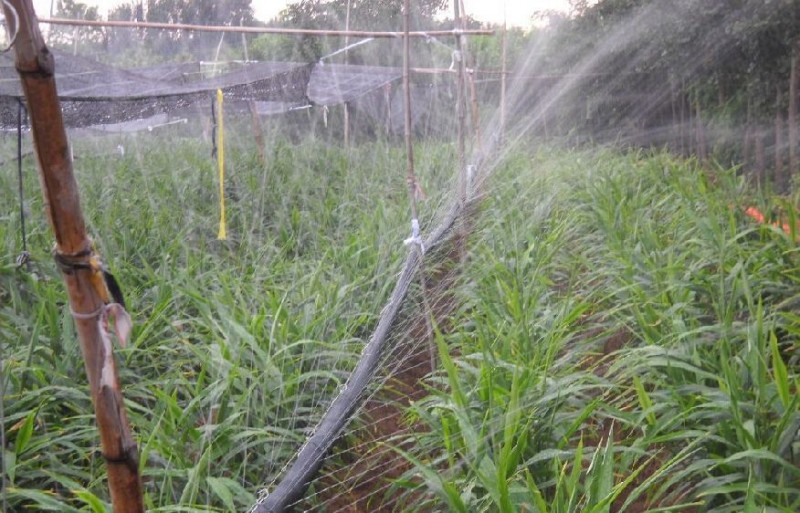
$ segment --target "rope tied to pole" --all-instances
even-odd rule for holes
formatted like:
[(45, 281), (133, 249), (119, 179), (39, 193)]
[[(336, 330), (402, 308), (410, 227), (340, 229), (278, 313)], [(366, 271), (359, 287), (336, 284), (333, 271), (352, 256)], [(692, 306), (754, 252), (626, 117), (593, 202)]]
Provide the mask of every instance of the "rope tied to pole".
[(94, 311), (90, 312), (76, 312), (70, 306), (70, 313), (75, 320), (97, 320), (100, 325), (101, 334), (107, 337), (109, 321), (113, 319), (114, 331), (121, 346), (125, 348), (132, 329), (132, 322), (129, 314), (126, 309), (124, 296), (117, 280), (93, 249), (91, 241), (89, 241), (86, 248), (76, 253), (64, 253), (56, 247), (53, 251), (54, 260), (63, 273), (70, 275), (79, 270), (90, 270), (90, 283), (103, 304)]

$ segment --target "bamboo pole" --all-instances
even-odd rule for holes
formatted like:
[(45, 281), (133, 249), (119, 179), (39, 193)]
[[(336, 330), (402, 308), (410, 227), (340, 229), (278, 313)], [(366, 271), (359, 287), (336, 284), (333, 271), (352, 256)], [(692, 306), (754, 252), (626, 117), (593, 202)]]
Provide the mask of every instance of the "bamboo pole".
[(705, 161), (707, 156), (704, 125), (702, 119), (701, 105), (699, 93), (695, 91), (695, 98), (694, 96), (696, 117), (695, 116), (696, 144), (696, 155), (700, 161)]
[(507, 26), (505, 12), (505, 3), (504, 5), (504, 20), (501, 44), (501, 73), (500, 106), (500, 125), (498, 138), (499, 146), (500, 148), (504, 144), (506, 123), (506, 104), (507, 82)]
[[(457, 70), (456, 85), (456, 110), (458, 161), (458, 198), (460, 210), (464, 211), (467, 200), (467, 189), (466, 136), (466, 75), (464, 49), (464, 39), (463, 35), (456, 35), (456, 66)], [(461, 224), (456, 244), (460, 262), (464, 262), (466, 258), (466, 227)], [(454, 12), (454, 21), (458, 30), (463, 29), (463, 21), (460, 10), (460, 0), (454, 0), (453, 4)]]
[[(477, 99), (477, 95), (475, 83), (476, 78), (474, 68), (474, 63), (470, 57), (467, 40), (465, 35), (458, 36), (462, 41), (462, 47), (460, 50), (465, 66), (470, 63), (470, 70), (466, 77), (469, 86), (470, 102), (470, 111), (473, 128), (475, 143), (475, 147), (480, 153), (481, 149), (481, 138), (479, 112)], [(460, 10), (462, 18), (459, 26), (463, 28), (466, 24), (464, 20), (465, 12), (463, 0), (455, 0), (460, 6)]]
[[(370, 31), (306, 29), (299, 29), (275, 27), (218, 26), (174, 23), (126, 21), (78, 20), (58, 18), (40, 18), (39, 23), (55, 25), (97, 27), (134, 28), (149, 28), (154, 29), (217, 32), (295, 35), (326, 36), (348, 36), (358, 38), (402, 38), (405, 34), (401, 31)], [(488, 29), (478, 29), (464, 30), (457, 29), (453, 30), (411, 31), (408, 36), (425, 38), (432, 37), (457, 36), (461, 34), (476, 35), (493, 35), (495, 31)]]
[[(463, 175), (466, 165), (466, 149), (465, 138), (466, 126), (465, 69), (463, 50), (464, 43), (462, 37), (456, 35), (456, 69), (457, 73), (456, 82), (456, 112), (459, 174)], [(462, 19), (460, 14), (459, 1), (455, 0), (453, 3), (454, 13), (454, 21), (459, 29), (462, 27)], [(466, 196), (466, 183), (459, 183), (459, 195), (462, 206)]]
[(255, 100), (249, 100), (248, 106), (251, 116), (253, 128), (253, 133), (260, 164), (265, 168), (267, 163), (266, 158), (265, 149), (266, 147), (263, 130)]
[(764, 131), (759, 127), (755, 134), (755, 172), (757, 183), (760, 189), (766, 185), (766, 162), (764, 138)]
[(776, 104), (774, 127), (775, 134), (774, 155), (774, 179), (776, 187), (779, 191), (785, 190), (785, 185), (788, 185), (788, 181), (784, 181), (783, 164), (783, 123), (781, 109), (781, 86), (776, 84)]
[[(349, 148), (349, 141), (350, 137), (349, 130), (350, 126), (349, 113), (349, 106), (348, 102), (343, 102), (344, 146), (345, 148)], [(350, 26), (351, 0), (347, 1), (346, 11), (345, 30), (349, 32)], [(349, 36), (345, 36), (344, 45), (345, 45), (344, 60), (345, 65), (349, 64), (349, 52), (347, 49), (349, 46)]]
[(403, 62), (404, 111), (404, 130), (407, 160), (407, 179), (412, 215), (412, 229), (411, 237), (405, 243), (415, 245), (413, 251), (418, 252), (420, 260), (419, 280), (423, 306), (426, 331), (426, 339), (429, 343), (429, 359), (431, 373), (436, 369), (436, 352), (433, 337), (433, 315), (429, 300), (423, 261), (425, 248), (421, 237), (418, 216), (417, 199), (422, 196), (422, 189), (417, 179), (414, 167), (414, 159), (412, 137), (412, 101), (410, 87), (410, 40), (408, 36), (410, 29), (410, 0), (404, 0), (403, 7), (404, 12), (403, 17), (405, 39), (404, 37)]
[(411, 136), (412, 121), (411, 108), (410, 77), (410, 39), (409, 35), (410, 17), (410, 9), (409, 0), (404, 0), (404, 11), (403, 20), (404, 24), (403, 55), (403, 74), (402, 74), (404, 98), (404, 133), (406, 153), (407, 169), (407, 181), (409, 188), (411, 202), (412, 218), (414, 222), (418, 222), (416, 198), (418, 194), (418, 186), (414, 169), (414, 163), (413, 146)]
[[(110, 493), (115, 513), (143, 513), (144, 509), (138, 466), (139, 461), (137, 447), (132, 437), (121, 393), (109, 335), (106, 331), (106, 323), (109, 312), (108, 291), (97, 256), (93, 251), (82, 213), (54, 78), (54, 60), (43, 40), (31, 0), (7, 0), (2, 3), (9, 34), (14, 34), (15, 62), (27, 102), (32, 135), (48, 217), (56, 238), (55, 256), (61, 267), (80, 342), (95, 411), (102, 452), (107, 464)], [(14, 27), (14, 20), (18, 20), (18, 27)]]
[(787, 121), (788, 134), (789, 166), (787, 172), (787, 178), (790, 181), (798, 169), (798, 157), (797, 153), (798, 135), (798, 82), (800, 78), (800, 73), (798, 69), (800, 58), (800, 40), (795, 40), (792, 46), (792, 52), (790, 73)]

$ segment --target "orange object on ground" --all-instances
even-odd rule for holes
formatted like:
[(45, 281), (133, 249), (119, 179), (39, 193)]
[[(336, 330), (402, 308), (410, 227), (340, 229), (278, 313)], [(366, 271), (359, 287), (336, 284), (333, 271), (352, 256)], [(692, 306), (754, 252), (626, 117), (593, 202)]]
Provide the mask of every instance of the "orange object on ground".
[(755, 207), (748, 207), (744, 213), (755, 220), (760, 223), (765, 223), (765, 218), (763, 214)]
[[(765, 217), (763, 213), (759, 211), (756, 207), (751, 206), (744, 210), (744, 214), (752, 218), (759, 223), (763, 224), (767, 222)], [(790, 234), (792, 229), (788, 223), (780, 223), (776, 221), (771, 223), (772, 226), (778, 227), (782, 229), (785, 233)]]

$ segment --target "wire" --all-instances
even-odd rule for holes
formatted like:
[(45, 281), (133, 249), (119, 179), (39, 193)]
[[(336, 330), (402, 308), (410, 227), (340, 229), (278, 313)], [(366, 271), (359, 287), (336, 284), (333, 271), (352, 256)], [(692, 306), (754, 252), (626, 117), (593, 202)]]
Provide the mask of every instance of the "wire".
[(214, 159), (217, 157), (217, 147), (216, 136), (217, 130), (216, 107), (216, 96), (212, 94), (211, 99), (211, 110), (210, 108), (212, 125), (211, 140), (212, 143), (211, 158)]
[[(5, 385), (4, 348), (4, 343), (0, 339), (0, 451), (5, 451), (6, 446), (4, 405), (5, 393)], [(2, 506), (2, 511), (8, 511), (7, 502), (6, 464), (6, 457), (0, 458), (0, 494), (3, 497), (0, 499)]]
[(7, 47), (0, 51), (0, 53), (7, 53), (13, 46), (16, 40), (19, 30), (20, 23), (19, 19), (19, 15), (17, 11), (14, 6), (10, 4), (8, 0), (2, 0), (4, 5), (11, 13), (14, 19), (14, 29), (15, 29), (11, 35), (10, 41)]
[(22, 252), (18, 257), (16, 262), (18, 267), (24, 266), (30, 271), (30, 254), (28, 250), (26, 229), (24, 195), (23, 172), (22, 135), (22, 131), (23, 113), (25, 110), (23, 103), (20, 99), (18, 102), (17, 125), (17, 160), (18, 182), (18, 189), (20, 213), (20, 219), (22, 246)]
[[(0, 450), (5, 451), (6, 444), (5, 429), (5, 418), (4, 409), (5, 387), (4, 344), (0, 340)], [(2, 497), (1, 501), (2, 505), (2, 511), (8, 511), (7, 503), (6, 468), (6, 458), (0, 458), (0, 493)]]

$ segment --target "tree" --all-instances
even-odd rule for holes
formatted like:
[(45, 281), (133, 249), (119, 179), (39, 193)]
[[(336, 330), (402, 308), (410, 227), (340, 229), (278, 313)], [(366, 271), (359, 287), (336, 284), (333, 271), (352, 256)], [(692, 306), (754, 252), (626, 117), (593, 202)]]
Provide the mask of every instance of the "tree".
[[(711, 124), (722, 125), (729, 134), (734, 127), (746, 127), (744, 137), (716, 142), (733, 163), (748, 155), (750, 146), (755, 148), (755, 167), (763, 171), (763, 148), (774, 142), (776, 167), (780, 167), (783, 117), (792, 104), (789, 84), (792, 66), (800, 67), (800, 61), (794, 48), (800, 37), (800, 2), (795, 0), (572, 0), (573, 16), (552, 33), (539, 70), (556, 75), (577, 74), (583, 78), (574, 82), (574, 94), (562, 107), (571, 123), (585, 118), (594, 136), (604, 129), (616, 134), (628, 123), (640, 129), (657, 126), (680, 110), (680, 121), (694, 126), (696, 141), (688, 140), (688, 148), (703, 148), (701, 126)], [(798, 143), (794, 114), (788, 114), (789, 147), (794, 148)]]
[[(136, 20), (152, 22), (231, 26), (248, 25), (253, 24), (253, 12), (250, 0), (146, 0), (146, 2), (135, 2), (118, 5), (109, 15), (109, 19), (122, 20)], [(156, 30), (150, 29), (135, 37), (156, 54), (174, 56), (187, 53), (197, 58), (209, 59), (213, 57), (221, 36), (210, 33)], [(113, 34), (115, 40), (112, 44), (119, 48), (133, 51), (125, 45), (131, 42), (132, 36), (116, 30)], [(242, 39), (235, 37), (227, 37), (227, 46), (239, 47)]]
[[(65, 27), (59, 26), (53, 28), (49, 35), (49, 42), (52, 46), (70, 50), (74, 53), (78, 51), (79, 46), (84, 53), (87, 48), (97, 49), (106, 43), (106, 33), (100, 28), (91, 28)], [(57, 6), (56, 17), (79, 20), (90, 20), (95, 21), (100, 19), (97, 6), (91, 6), (75, 0), (59, 0)]]
[[(344, 29), (348, 21), (350, 30), (397, 31), (402, 29), (402, 2), (394, 0), (301, 0), (288, 6), (279, 16), (279, 23), (284, 26), (296, 27), (308, 29)], [(314, 36), (304, 36), (285, 41), (282, 53), (291, 60), (314, 61), (344, 46), (344, 38), (328, 38), (324, 39)], [(349, 52), (349, 62), (397, 65), (401, 59), (392, 41), (381, 41)], [(419, 0), (414, 2), (412, 22), (415, 30), (427, 30), (439, 27), (442, 23), (434, 18), (447, 7), (447, 0)], [(414, 49), (415, 56), (419, 55), (421, 45), (417, 42)]]

